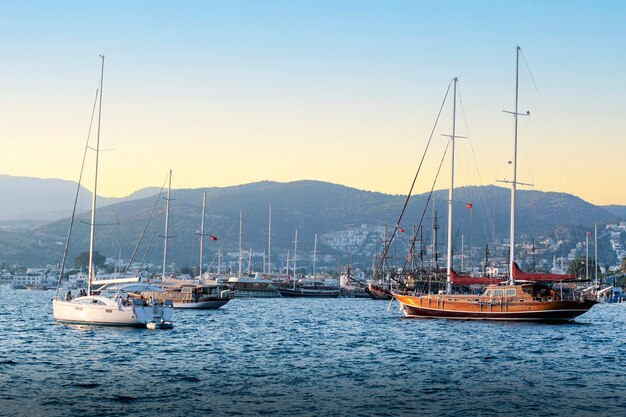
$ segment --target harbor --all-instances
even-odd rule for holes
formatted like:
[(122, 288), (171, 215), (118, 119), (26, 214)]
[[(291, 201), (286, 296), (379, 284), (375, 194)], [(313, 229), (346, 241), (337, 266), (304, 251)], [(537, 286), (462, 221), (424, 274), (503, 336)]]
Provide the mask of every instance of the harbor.
[(551, 2), (464, 0), (382, 2), (378, 0), (271, 1), (89, 2), (8, 2), (0, 15), (4, 64), (0, 91), (0, 417), (259, 417), (609, 417), (626, 415), (626, 193), (623, 84), (626, 1)]
[[(626, 313), (626, 304), (599, 304), (574, 323), (554, 325), (519, 323), (403, 319), (397, 304), (366, 299), (298, 299), (294, 298), (234, 299), (218, 310), (175, 310), (175, 329), (162, 331), (57, 324), (50, 313), (50, 292), (16, 291), (3, 284), (0, 289), (3, 354), (0, 363), (0, 414), (19, 416), (46, 415), (214, 415), (341, 416), (358, 415), (367, 416), (544, 415), (598, 416), (621, 415), (626, 405), (623, 393), (626, 388), (626, 334), (623, 324)], [(549, 392), (550, 400), (529, 401), (542, 398)]]

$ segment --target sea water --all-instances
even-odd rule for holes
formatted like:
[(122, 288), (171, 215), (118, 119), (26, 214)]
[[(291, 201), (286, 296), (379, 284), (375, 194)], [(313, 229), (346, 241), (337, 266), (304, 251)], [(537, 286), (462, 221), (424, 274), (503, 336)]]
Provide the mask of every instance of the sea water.
[(71, 415), (126, 416), (276, 415), (281, 416), (523, 416), (532, 415), (553, 416), (626, 415), (626, 305), (600, 304), (570, 324), (551, 324), (403, 319), (395, 303), (365, 299), (263, 299), (233, 300), (219, 310), (176, 310), (173, 330), (130, 329), (59, 324), (53, 320), (50, 301), (54, 292), (29, 292), (0, 285), (0, 415), (47, 416)]

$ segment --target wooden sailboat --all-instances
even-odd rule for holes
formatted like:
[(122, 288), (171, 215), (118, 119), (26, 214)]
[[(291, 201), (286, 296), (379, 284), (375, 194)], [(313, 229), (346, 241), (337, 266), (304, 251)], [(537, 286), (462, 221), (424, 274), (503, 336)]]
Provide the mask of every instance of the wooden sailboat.
[(86, 295), (75, 297), (69, 292), (64, 299), (53, 299), (52, 304), (54, 319), (61, 322), (84, 324), (119, 326), (144, 326), (151, 329), (158, 328), (171, 328), (173, 309), (170, 302), (149, 301), (139, 294), (143, 291), (153, 291), (158, 292), (163, 290), (148, 284), (140, 283), (138, 277), (95, 281), (95, 268), (93, 262), (98, 170), (98, 163), (100, 136), (100, 119), (102, 99), (102, 89), (104, 70), (104, 56), (101, 56), (102, 63), (100, 85), (98, 132), (95, 150), (95, 168), (90, 227), (89, 267)]
[[(199, 275), (196, 280), (182, 280), (173, 278), (169, 278), (163, 275), (162, 282), (163, 292), (154, 293), (150, 292), (143, 293), (148, 298), (156, 299), (160, 301), (171, 300), (174, 308), (179, 309), (217, 309), (223, 306), (229, 302), (231, 297), (227, 285), (219, 283), (214, 280), (208, 281), (202, 280), (203, 272), (203, 239), (205, 235), (204, 230), (204, 223), (206, 200), (206, 193), (203, 193), (202, 202), (202, 208), (201, 227), (198, 233), (200, 237), (200, 262)], [(168, 191), (168, 202), (169, 200), (169, 189)], [(166, 209), (166, 214), (170, 211)], [(167, 239), (167, 229), (165, 235)]]
[(427, 317), (454, 319), (511, 320), (540, 321), (546, 320), (561, 321), (568, 321), (586, 312), (597, 302), (576, 297), (572, 294), (563, 295), (543, 284), (517, 282), (525, 277), (515, 263), (515, 201), (517, 181), (517, 148), (518, 100), (519, 56), (520, 48), (516, 46), (516, 82), (515, 111), (511, 112), (515, 119), (513, 174), (511, 198), (510, 242), (510, 254), (509, 279), (506, 285), (491, 284), (486, 287), (482, 295), (452, 293), (452, 285), (457, 277), (452, 268), (452, 255), (451, 226), (454, 183), (454, 155), (457, 78), (454, 79), (454, 107), (451, 146), (452, 170), (448, 204), (448, 235), (447, 286), (445, 291), (441, 291), (437, 294), (429, 294), (417, 296), (394, 294), (394, 298), (401, 304), (405, 316), (414, 318)]

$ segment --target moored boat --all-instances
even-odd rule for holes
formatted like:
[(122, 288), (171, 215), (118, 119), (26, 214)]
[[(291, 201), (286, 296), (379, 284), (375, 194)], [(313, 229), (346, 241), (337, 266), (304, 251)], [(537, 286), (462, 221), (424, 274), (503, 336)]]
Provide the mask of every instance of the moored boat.
[(139, 283), (136, 277), (136, 282), (132, 283), (132, 279), (108, 280), (112, 282), (95, 281), (91, 284), (103, 285), (89, 295), (73, 298), (70, 292), (65, 300), (53, 299), (53, 312), (55, 320), (66, 323), (113, 326), (123, 326), (157, 328), (171, 328), (173, 309), (170, 301), (160, 302), (142, 297), (140, 293), (146, 291), (158, 292), (162, 289), (143, 283)]
[[(466, 294), (456, 294), (452, 292), (452, 283), (464, 279), (469, 282), (478, 278), (468, 277), (460, 277), (454, 273), (452, 266), (452, 209), (454, 181), (455, 112), (452, 117), (451, 154), (451, 180), (448, 197), (447, 288), (436, 294), (412, 295), (394, 294), (394, 298), (399, 302), (406, 317), (416, 318), (429, 317), (452, 319), (521, 320), (537, 321), (542, 320), (568, 321), (586, 312), (598, 302), (593, 299), (585, 299), (583, 293), (569, 297), (563, 295), (563, 286), (560, 293), (543, 284), (533, 283), (523, 284), (515, 280), (558, 282), (568, 281), (575, 277), (565, 275), (525, 273), (518, 268), (515, 262), (515, 203), (517, 180), (517, 168), (518, 116), (531, 114), (518, 112), (519, 47), (517, 47), (515, 109), (512, 113), (515, 118), (513, 172), (513, 180), (507, 182), (511, 184), (511, 203), (509, 247), (509, 279), (506, 285), (488, 285), (482, 295)], [(456, 111), (457, 89), (458, 78), (454, 78), (454, 111)], [(480, 277), (484, 282), (471, 283), (487, 283), (490, 278)]]
[(151, 298), (163, 303), (167, 300), (171, 300), (173, 307), (180, 309), (217, 309), (227, 304), (230, 300), (230, 291), (223, 286), (203, 284), (184, 284), (179, 286), (169, 286), (163, 287), (163, 292), (144, 292), (143, 295), (147, 298)]
[(498, 320), (540, 321), (569, 321), (586, 312), (598, 302), (594, 300), (577, 299), (572, 293), (570, 299), (563, 298), (554, 290), (547, 286), (531, 283), (532, 284), (492, 285), (487, 286), (482, 295), (468, 294), (448, 294), (444, 292), (419, 296), (394, 294), (395, 299), (401, 304), (405, 316), (411, 318), (436, 318), (459, 319)]
[(272, 298), (281, 297), (281, 294), (270, 280), (265, 280), (257, 277), (253, 278), (243, 277), (231, 277), (226, 281), (231, 292), (233, 298)]
[[(142, 291), (160, 291), (160, 289), (141, 282), (139, 277), (95, 281), (96, 270), (93, 260), (96, 217), (96, 206), (98, 171), (98, 161), (100, 146), (100, 118), (99, 116), (95, 154), (94, 184), (92, 193), (87, 290), (85, 294), (74, 298), (70, 290), (63, 299), (59, 297), (60, 281), (63, 276), (64, 266), (68, 250), (80, 184), (79, 179), (78, 187), (61, 266), (56, 296), (52, 301), (53, 316), (58, 322), (98, 325), (121, 326), (144, 326), (150, 329), (161, 328), (171, 328), (173, 310), (171, 302), (148, 301), (138, 294)], [(101, 113), (102, 97), (102, 89), (104, 70), (104, 56), (101, 56), (102, 64), (99, 93), (99, 114)]]
[(377, 300), (389, 300), (393, 298), (392, 292), (382, 286), (382, 285), (371, 282), (365, 287), (365, 291), (369, 294), (370, 298)]
[(337, 298), (341, 293), (339, 286), (327, 285), (322, 280), (293, 280), (292, 283), (286, 283), (281, 286), (278, 286), (277, 289), (282, 297), (296, 297)]

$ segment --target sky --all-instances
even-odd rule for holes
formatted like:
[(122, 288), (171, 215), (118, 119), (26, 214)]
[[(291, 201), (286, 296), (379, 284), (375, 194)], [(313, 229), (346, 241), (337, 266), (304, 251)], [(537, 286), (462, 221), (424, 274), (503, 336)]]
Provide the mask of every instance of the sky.
[[(455, 186), (484, 185), (512, 177), (514, 118), (501, 110), (513, 110), (515, 85), (515, 45), (521, 45), (519, 111), (532, 113), (519, 119), (518, 181), (532, 183), (534, 190), (568, 192), (596, 204), (626, 204), (626, 173), (623, 162), (626, 151), (626, 83), (622, 82), (626, 59), (626, 2), (620, 1), (259, 1), (2, 1), (0, 20), (1, 75), (0, 80), (0, 174), (77, 180), (100, 77), (100, 53), (106, 57), (103, 84), (98, 194), (121, 197), (144, 187), (162, 185), (169, 169), (173, 169), (172, 188), (218, 187), (267, 180), (286, 182), (306, 179), (328, 181), (361, 189), (404, 195), (408, 190), (432, 131), (434, 136), (416, 184), (416, 193), (430, 190), (452, 129), (452, 92), (448, 96), (437, 125), (433, 127), (452, 77), (459, 77), (456, 122), (457, 139), (455, 153)], [(446, 188), (450, 181), (450, 160), (445, 158), (435, 188)], [(89, 151), (84, 186), (93, 190), (93, 156)], [(90, 145), (95, 147), (96, 127), (92, 129)]]

